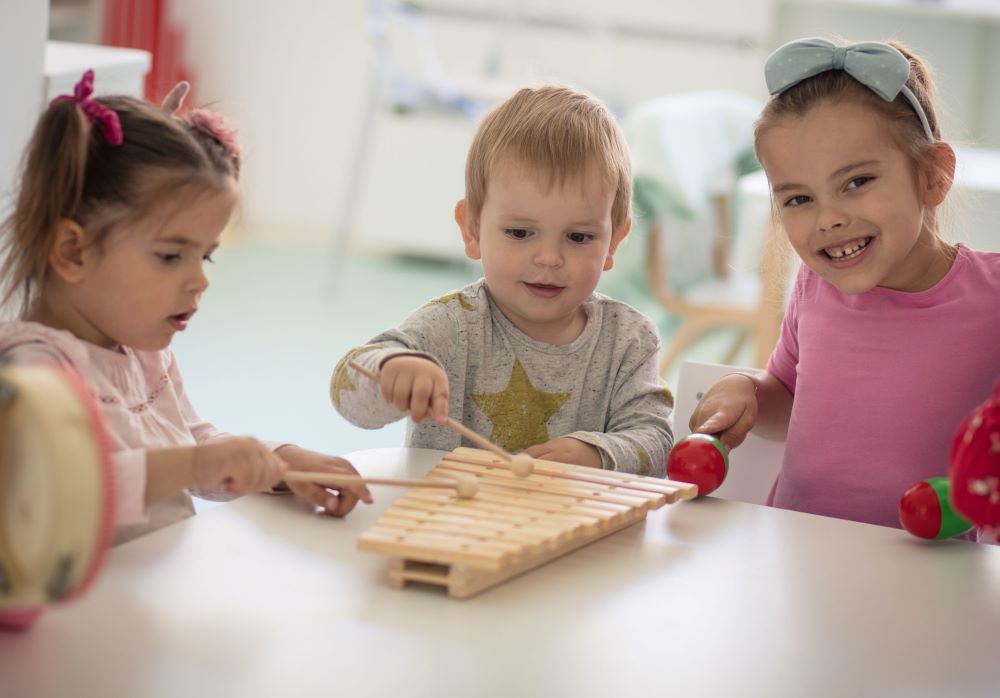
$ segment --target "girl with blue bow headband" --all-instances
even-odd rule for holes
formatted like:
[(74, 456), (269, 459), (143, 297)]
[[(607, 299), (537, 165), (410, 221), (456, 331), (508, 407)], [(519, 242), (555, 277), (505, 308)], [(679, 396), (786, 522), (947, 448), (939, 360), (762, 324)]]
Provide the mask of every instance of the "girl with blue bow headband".
[(941, 138), (929, 72), (923, 61), (899, 43), (865, 42), (840, 46), (820, 37), (786, 43), (769, 57), (764, 73), (771, 97), (755, 127), (755, 149), (769, 180), (776, 217), (802, 261), (777, 343), (766, 369), (727, 375), (707, 391), (691, 418), (692, 431), (716, 434), (732, 449), (751, 431), (786, 442), (783, 463), (768, 500), (775, 506), (898, 528), (900, 496), (919, 480), (946, 474), (952, 433), (968, 412), (987, 398), (998, 373), (997, 352), (1000, 336), (1000, 255), (949, 244), (939, 236), (936, 210), (950, 192), (956, 153)]

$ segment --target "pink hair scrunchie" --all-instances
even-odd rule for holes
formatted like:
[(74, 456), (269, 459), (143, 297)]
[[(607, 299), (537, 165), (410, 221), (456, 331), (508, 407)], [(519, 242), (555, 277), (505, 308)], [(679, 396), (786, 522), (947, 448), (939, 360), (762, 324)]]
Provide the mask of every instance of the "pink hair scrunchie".
[(208, 135), (221, 145), (226, 156), (237, 162), (240, 155), (240, 148), (238, 143), (236, 131), (230, 127), (222, 115), (205, 109), (195, 109), (181, 118), (193, 128)]
[(75, 87), (73, 95), (61, 95), (56, 97), (50, 102), (50, 106), (65, 101), (74, 101), (86, 116), (91, 125), (97, 122), (100, 126), (106, 140), (112, 146), (120, 145), (123, 141), (123, 134), (120, 120), (118, 114), (113, 110), (91, 99), (93, 92), (94, 73), (93, 69), (87, 69)]

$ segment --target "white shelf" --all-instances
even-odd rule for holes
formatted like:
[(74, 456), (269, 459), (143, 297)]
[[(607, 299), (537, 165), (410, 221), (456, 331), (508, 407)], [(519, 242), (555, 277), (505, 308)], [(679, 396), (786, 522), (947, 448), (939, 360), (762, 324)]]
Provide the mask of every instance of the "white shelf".
[(75, 85), (87, 69), (93, 69), (95, 73), (95, 93), (106, 93), (122, 94), (144, 97), (144, 80), (151, 67), (151, 55), (146, 51), (134, 49), (54, 41), (48, 41), (45, 48), (44, 71), (45, 88), (44, 95), (46, 105), (52, 98), (62, 94), (71, 94)]

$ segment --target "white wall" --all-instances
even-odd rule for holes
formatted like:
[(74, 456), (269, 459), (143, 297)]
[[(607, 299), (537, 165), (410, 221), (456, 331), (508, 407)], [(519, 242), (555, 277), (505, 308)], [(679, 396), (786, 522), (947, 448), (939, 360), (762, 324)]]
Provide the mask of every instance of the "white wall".
[(0, 66), (4, 66), (3, 75), (2, 104), (0, 108), (0, 190), (4, 207), (9, 206), (9, 197), (20, 158), (40, 111), (43, 97), (43, 78), (44, 48), (47, 35), (48, 3), (43, 0), (4, 0), (0, 6)]
[[(21, 156), (42, 106), (44, 49), (47, 34), (48, 4), (45, 0), (4, 0), (0, 5), (0, 66), (4, 66), (2, 96), (0, 104), (0, 218), (7, 217), (13, 202), (12, 195)], [(0, 309), (0, 319), (6, 319), (13, 311), (11, 307)]]
[[(239, 0), (174, 0), (173, 19), (186, 30), (186, 56), (197, 77), (199, 101), (213, 102), (239, 124), (246, 153), (244, 188), (245, 229), (270, 238), (327, 246), (343, 208), (341, 199), (353, 173), (351, 159), (362, 125), (371, 53), (366, 31), (366, 0), (286, 0), (275, 3), (246, 3)], [(660, 31), (749, 38), (758, 44), (750, 50), (711, 42), (667, 41), (637, 37), (604, 42), (599, 35), (547, 29), (526, 29), (515, 36), (498, 31), (497, 24), (436, 18), (431, 26), (442, 62), (457, 78), (482, 79), (481, 68), (491, 48), (499, 45), (506, 84), (546, 80), (566, 81), (596, 92), (625, 109), (639, 101), (678, 90), (728, 87), (761, 97), (760, 67), (764, 54), (764, 38), (770, 30), (772, 0), (618, 0), (541, 0), (517, 3), (486, 0), (453, 0), (447, 5), (474, 8), (521, 5), (549, 15), (602, 17), (611, 22)], [(475, 124), (455, 118), (385, 116), (379, 116), (368, 174), (360, 189), (360, 209), (354, 238), (367, 246), (404, 247), (431, 252), (461, 253), (451, 216), (453, 203), (462, 195), (464, 156)]]
[(776, 18), (775, 41), (779, 44), (795, 38), (820, 34), (842, 36), (851, 40), (901, 40), (927, 61), (934, 75), (938, 96), (937, 102), (945, 138), (960, 144), (1000, 147), (1000, 127), (995, 116), (1000, 105), (1000, 75), (995, 67), (1000, 56), (1000, 4), (997, 0), (914, 2), (902, 0), (781, 0)]

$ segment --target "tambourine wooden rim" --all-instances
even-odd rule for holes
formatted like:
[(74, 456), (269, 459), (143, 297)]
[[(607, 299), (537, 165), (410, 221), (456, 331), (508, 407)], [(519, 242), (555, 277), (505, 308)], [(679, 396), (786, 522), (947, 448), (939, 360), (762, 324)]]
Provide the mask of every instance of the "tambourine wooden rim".
[(40, 365), (0, 366), (0, 547), (0, 624), (17, 627), (29, 625), (47, 603), (65, 601), (79, 595), (92, 583), (104, 559), (114, 531), (114, 483), (109, 441), (98, 407), (79, 375), (66, 368)]

